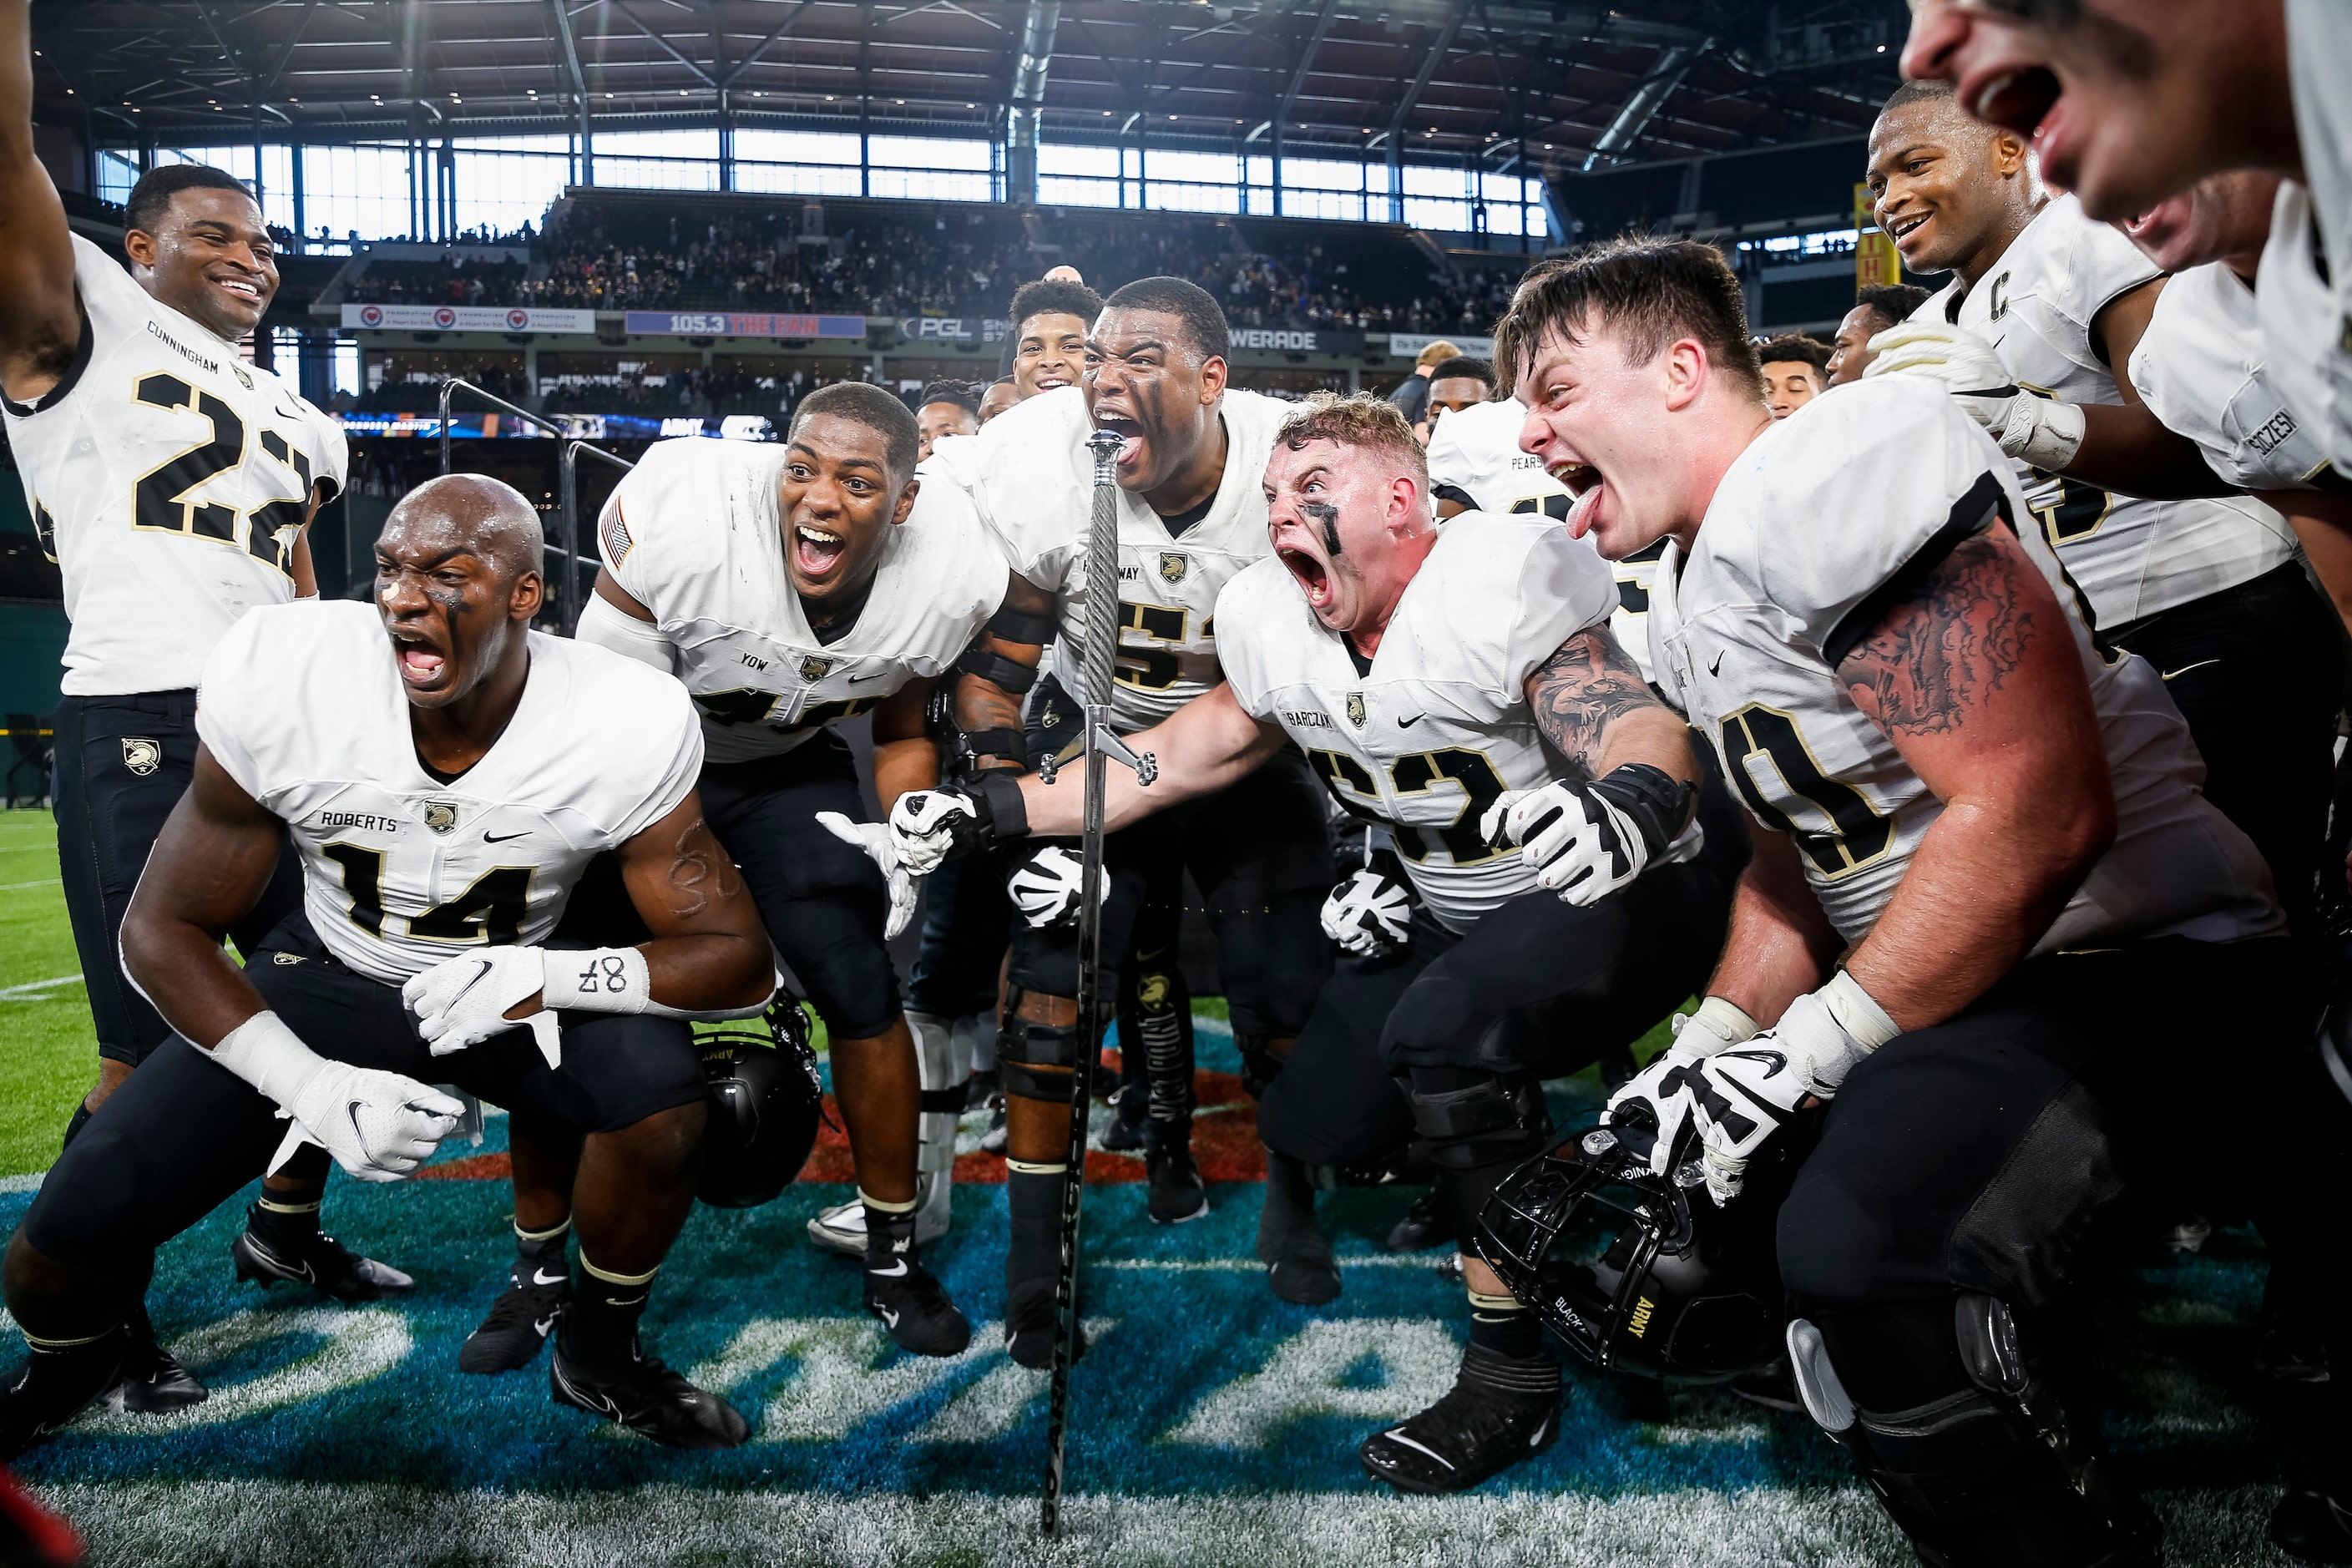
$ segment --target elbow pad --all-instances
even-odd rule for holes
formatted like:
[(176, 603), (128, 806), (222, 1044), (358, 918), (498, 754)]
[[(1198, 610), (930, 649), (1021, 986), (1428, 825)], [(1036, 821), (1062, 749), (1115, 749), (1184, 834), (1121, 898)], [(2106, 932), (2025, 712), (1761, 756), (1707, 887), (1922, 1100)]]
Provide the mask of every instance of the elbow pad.
[(600, 595), (589, 594), (578, 621), (575, 636), (579, 641), (603, 647), (675, 677), (677, 672), (673, 645), (656, 625), (634, 617)]

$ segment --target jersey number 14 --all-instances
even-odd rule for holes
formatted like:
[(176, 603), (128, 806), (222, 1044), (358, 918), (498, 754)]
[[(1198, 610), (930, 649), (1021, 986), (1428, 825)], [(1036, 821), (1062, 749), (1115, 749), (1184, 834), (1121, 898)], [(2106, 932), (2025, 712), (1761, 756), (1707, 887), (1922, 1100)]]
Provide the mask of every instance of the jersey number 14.
[[(533, 870), (530, 868), (498, 868), (483, 873), (461, 894), (406, 920), (408, 936), (417, 940), (467, 945), (508, 945), (517, 942), (525, 918)], [(348, 913), (352, 922), (373, 936), (383, 937), (387, 917), (382, 893), (385, 851), (346, 842), (324, 846), (319, 853), (341, 867), (344, 889), (352, 901)]]

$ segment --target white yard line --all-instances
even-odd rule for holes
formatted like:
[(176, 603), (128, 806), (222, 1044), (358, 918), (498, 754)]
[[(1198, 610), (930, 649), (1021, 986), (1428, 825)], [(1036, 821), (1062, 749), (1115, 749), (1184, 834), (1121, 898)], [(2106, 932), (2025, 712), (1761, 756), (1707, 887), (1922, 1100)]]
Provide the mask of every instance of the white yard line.
[(61, 879), (43, 879), (5, 884), (0, 884), (0, 891), (16, 890), (61, 885)]
[(63, 985), (81, 984), (83, 976), (79, 973), (70, 974), (0, 988), (0, 1000), (9, 1000), (35, 998)]

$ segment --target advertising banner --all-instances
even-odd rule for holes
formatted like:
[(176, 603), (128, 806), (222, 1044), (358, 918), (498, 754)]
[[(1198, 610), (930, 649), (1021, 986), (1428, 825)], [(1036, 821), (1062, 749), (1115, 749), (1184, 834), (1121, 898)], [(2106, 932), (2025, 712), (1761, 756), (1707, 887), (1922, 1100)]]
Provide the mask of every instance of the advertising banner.
[(1453, 343), (1466, 357), (1491, 359), (1495, 352), (1493, 337), (1453, 333), (1436, 334), (1391, 333), (1389, 340), (1389, 352), (1393, 356), (1414, 357), (1433, 342), (1444, 342)]
[[(704, 437), (734, 440), (770, 441), (777, 438), (772, 423), (765, 416), (655, 416), (633, 415), (558, 414), (547, 416), (563, 429), (568, 438), (598, 441), (612, 439), (657, 439), (682, 437)], [(441, 433), (439, 415), (430, 412), (345, 413), (338, 417), (347, 436), (437, 438)], [(506, 414), (453, 412), (448, 426), (452, 439), (547, 437), (548, 431)]]
[(940, 318), (902, 318), (898, 325), (901, 342), (915, 344), (932, 342), (957, 344), (999, 344), (1012, 333), (1012, 323), (1000, 319)]
[(1363, 352), (1366, 338), (1360, 331), (1351, 330), (1251, 328), (1232, 328), (1231, 336), (1235, 349), (1314, 353), (1332, 354), (1358, 354)]
[(347, 304), (341, 306), (341, 324), (347, 328), (446, 331), (450, 331), (593, 334), (595, 329), (593, 310), (427, 305)]
[(716, 311), (632, 310), (625, 312), (625, 331), (631, 335), (660, 335), (809, 340), (821, 339), (863, 339), (866, 332), (866, 318), (858, 315), (802, 314)]

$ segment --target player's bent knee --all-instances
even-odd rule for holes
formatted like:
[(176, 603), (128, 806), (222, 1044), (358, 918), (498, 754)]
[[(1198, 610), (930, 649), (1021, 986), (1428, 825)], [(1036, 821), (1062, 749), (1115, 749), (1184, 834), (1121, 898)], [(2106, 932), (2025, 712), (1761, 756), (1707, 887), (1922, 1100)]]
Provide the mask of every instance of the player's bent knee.
[(1442, 1170), (1464, 1171), (1519, 1163), (1543, 1151), (1552, 1127), (1539, 1084), (1524, 1073), (1505, 1074), (1471, 1068), (1414, 1068), (1409, 1073), (1409, 1098), (1415, 1131), (1427, 1145), (1431, 1161)]
[(1001, 1027), (998, 1047), (1000, 1080), (1006, 1094), (1038, 1100), (1066, 1103), (1070, 1100), (1072, 1074), (1081, 1058), (1080, 1031), (1076, 1025), (1051, 1024), (1020, 1016), (1017, 1008)]

